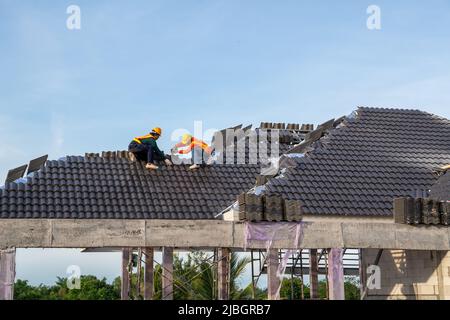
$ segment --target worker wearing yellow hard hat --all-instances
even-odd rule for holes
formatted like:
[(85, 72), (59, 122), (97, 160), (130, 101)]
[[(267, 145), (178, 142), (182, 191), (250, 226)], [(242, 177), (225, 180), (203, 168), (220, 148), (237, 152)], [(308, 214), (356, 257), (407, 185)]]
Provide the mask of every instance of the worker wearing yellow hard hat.
[(164, 152), (160, 150), (156, 142), (157, 139), (161, 136), (162, 132), (161, 128), (155, 126), (149, 134), (142, 136), (137, 137), (132, 140), (129, 145), (128, 150), (133, 158), (142, 161), (146, 161), (146, 168), (148, 169), (155, 170), (159, 168), (154, 162), (157, 161), (164, 161), (166, 165), (172, 165), (172, 162), (165, 156)]
[(196, 138), (189, 134), (184, 134), (180, 142), (176, 144), (172, 150), (180, 154), (186, 154), (190, 152), (192, 153), (192, 160), (193, 164), (188, 168), (191, 170), (196, 169), (202, 165), (206, 162), (213, 152), (213, 150), (208, 144), (201, 140)]

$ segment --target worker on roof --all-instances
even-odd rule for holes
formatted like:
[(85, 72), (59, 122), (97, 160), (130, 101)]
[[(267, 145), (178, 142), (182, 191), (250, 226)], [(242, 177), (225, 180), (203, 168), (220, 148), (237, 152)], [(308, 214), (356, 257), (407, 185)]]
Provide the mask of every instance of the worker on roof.
[(171, 151), (181, 154), (186, 154), (190, 152), (192, 153), (192, 160), (193, 164), (189, 168), (190, 170), (197, 169), (205, 163), (209, 164), (210, 162), (209, 160), (213, 152), (213, 150), (208, 144), (201, 140), (196, 138), (189, 134), (184, 134), (182, 137), (181, 142), (177, 143)]
[(128, 150), (131, 154), (132, 160), (146, 161), (146, 168), (152, 170), (156, 170), (160, 167), (154, 164), (154, 161), (164, 161), (166, 165), (170, 166), (172, 163), (158, 147), (156, 141), (161, 135), (162, 131), (160, 127), (155, 127), (149, 134), (142, 136), (134, 138), (129, 145)]

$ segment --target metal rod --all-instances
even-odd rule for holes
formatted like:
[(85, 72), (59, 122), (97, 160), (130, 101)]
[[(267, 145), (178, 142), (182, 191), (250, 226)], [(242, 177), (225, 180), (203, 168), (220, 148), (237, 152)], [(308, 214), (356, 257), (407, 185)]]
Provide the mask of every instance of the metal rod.
[(251, 253), (251, 264), (252, 286), (252, 299), (255, 299), (255, 281), (254, 264), (254, 250), (252, 249), (250, 253)]
[(303, 249), (301, 249), (300, 252), (300, 264), (301, 286), (301, 300), (304, 300), (304, 282), (303, 265), (303, 260), (302, 255)]

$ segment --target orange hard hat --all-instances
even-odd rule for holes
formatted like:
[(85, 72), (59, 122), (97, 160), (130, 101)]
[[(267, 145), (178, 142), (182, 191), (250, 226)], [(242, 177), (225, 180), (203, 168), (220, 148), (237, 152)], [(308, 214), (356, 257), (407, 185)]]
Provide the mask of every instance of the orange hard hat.
[(162, 131), (160, 127), (156, 127), (152, 129), (152, 133), (159, 135), (157, 136), (161, 135)]
[(181, 142), (184, 144), (188, 144), (191, 141), (192, 137), (190, 134), (183, 134)]

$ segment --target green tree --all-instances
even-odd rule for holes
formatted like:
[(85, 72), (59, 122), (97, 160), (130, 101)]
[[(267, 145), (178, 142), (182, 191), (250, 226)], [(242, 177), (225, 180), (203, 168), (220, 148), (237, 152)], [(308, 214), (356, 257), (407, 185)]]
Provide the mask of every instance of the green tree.
[(351, 277), (346, 280), (344, 284), (345, 290), (345, 299), (348, 300), (360, 300), (361, 295), (360, 294), (360, 290), (359, 281), (355, 278), (357, 277)]
[(22, 280), (18, 279), (15, 284), (14, 289), (14, 299), (19, 300), (49, 300), (55, 297), (52, 295), (53, 287), (43, 285), (35, 286), (29, 285), (28, 280)]
[[(193, 298), (209, 300), (217, 299), (217, 280), (216, 278), (217, 266), (211, 266), (209, 262), (205, 262), (205, 255), (197, 254), (192, 257), (192, 262), (198, 266), (197, 271), (199, 275), (197, 279), (192, 284), (192, 289), (195, 294)], [(248, 258), (240, 258), (237, 253), (233, 252), (230, 258), (230, 299), (251, 299), (251, 286), (243, 289), (239, 288), (239, 281), (243, 274), (247, 265), (250, 262)]]
[[(285, 278), (284, 280), (283, 278), (282, 284), (280, 290), (280, 298), (282, 299), (286, 299), (291, 300), (289, 299), (297, 300), (302, 299), (301, 294), (302, 286), (302, 282), (300, 278), (296, 277), (293, 280)], [(303, 286), (304, 293), (304, 297), (308, 296), (309, 298), (309, 289), (307, 286)], [(305, 289), (308, 289), (307, 295)]]
[[(360, 294), (358, 281), (354, 278), (347, 278), (344, 283), (345, 297), (346, 300), (360, 300)], [(280, 291), (280, 299), (291, 299), (292, 286), (291, 285), (291, 279), (287, 278), (283, 279)], [(320, 280), (318, 290), (319, 299), (327, 299), (327, 285), (326, 280)], [(294, 299), (300, 299), (301, 291), (301, 279), (297, 278), (294, 278)], [(310, 290), (309, 285), (305, 284), (304, 287), (304, 295), (305, 299), (310, 299)]]
[(17, 280), (14, 289), (14, 298), (17, 300), (114, 300), (120, 298), (120, 291), (115, 288), (114, 284), (108, 284), (105, 278), (99, 279), (91, 275), (87, 275), (80, 278), (80, 289), (69, 289), (67, 286), (67, 279), (58, 277), (55, 285), (49, 286), (42, 285), (36, 286), (30, 286), (26, 280)]

